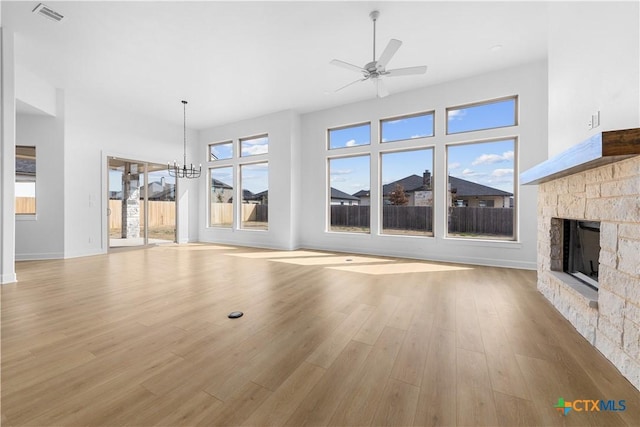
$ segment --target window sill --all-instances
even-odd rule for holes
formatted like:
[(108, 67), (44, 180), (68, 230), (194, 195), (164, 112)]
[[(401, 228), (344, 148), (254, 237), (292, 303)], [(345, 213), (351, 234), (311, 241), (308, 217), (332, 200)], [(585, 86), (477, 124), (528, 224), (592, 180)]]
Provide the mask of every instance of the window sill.
[(459, 237), (443, 237), (443, 240), (449, 242), (461, 242), (467, 245), (473, 246), (488, 247), (494, 247), (513, 248), (518, 249), (522, 247), (522, 242), (515, 240), (502, 240), (480, 239), (469, 238)]
[(16, 214), (15, 217), (16, 221), (37, 221), (37, 214)]

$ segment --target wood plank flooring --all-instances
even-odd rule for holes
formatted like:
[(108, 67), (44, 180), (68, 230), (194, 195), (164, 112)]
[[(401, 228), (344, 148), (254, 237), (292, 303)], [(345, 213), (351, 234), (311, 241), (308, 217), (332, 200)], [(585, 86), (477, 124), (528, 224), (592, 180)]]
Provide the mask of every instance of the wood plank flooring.
[[(640, 393), (535, 290), (535, 272), (487, 267), (446, 265), (431, 262), (308, 251), (290, 252), (195, 244), (164, 246), (77, 259), (17, 263), (19, 283), (0, 286), (2, 347), (1, 408), (2, 426), (79, 426), (350, 425), (448, 426), (463, 425), (512, 426), (565, 425), (640, 425)], [(566, 400), (585, 399), (627, 400), (625, 412), (571, 412), (565, 417), (553, 407), (560, 396)], [(236, 309), (246, 313), (242, 318), (231, 320), (225, 316)], [(394, 274), (384, 274), (384, 265), (392, 266)]]

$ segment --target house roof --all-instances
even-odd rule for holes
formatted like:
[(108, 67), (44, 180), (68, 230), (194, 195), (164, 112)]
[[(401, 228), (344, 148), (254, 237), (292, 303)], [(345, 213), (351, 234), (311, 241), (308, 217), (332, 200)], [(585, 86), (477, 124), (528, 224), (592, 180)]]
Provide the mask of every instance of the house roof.
[(214, 178), (212, 178), (213, 187), (215, 188), (232, 189), (234, 188), (225, 183)]
[[(470, 197), (493, 196), (512, 196), (513, 194), (502, 190), (465, 180), (454, 176), (449, 176), (449, 180), (452, 190), (455, 189), (457, 197)], [(422, 189), (423, 185), (423, 178), (414, 174), (383, 186), (383, 195), (386, 196), (395, 189), (396, 184), (401, 184), (405, 192), (411, 192)]]
[(423, 185), (423, 177), (414, 174), (409, 176), (393, 182), (383, 185), (383, 195), (386, 196), (390, 193), (395, 190), (396, 185), (398, 184), (402, 186), (405, 192), (411, 192), (422, 189)]
[(353, 196), (358, 198), (365, 197), (370, 197), (370, 191), (368, 190), (361, 190), (353, 194)]
[(359, 201), (359, 198), (341, 191), (332, 187), (331, 188), (331, 199), (350, 200), (355, 200)]
[(468, 181), (457, 177), (449, 176), (449, 183), (450, 181), (452, 192), (455, 188), (457, 197), (467, 197), (490, 196), (512, 196), (513, 194), (502, 190)]

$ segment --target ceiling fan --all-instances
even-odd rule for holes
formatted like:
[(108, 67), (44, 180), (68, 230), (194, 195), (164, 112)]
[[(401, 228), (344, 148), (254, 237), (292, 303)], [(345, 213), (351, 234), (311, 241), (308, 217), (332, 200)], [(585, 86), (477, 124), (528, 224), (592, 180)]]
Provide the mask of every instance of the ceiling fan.
[(373, 22), (373, 60), (362, 67), (348, 63), (344, 61), (333, 59), (330, 63), (337, 66), (361, 73), (364, 77), (354, 81), (336, 90), (337, 92), (359, 82), (370, 80), (376, 85), (378, 97), (385, 97), (389, 94), (384, 83), (381, 79), (383, 77), (390, 77), (422, 74), (426, 73), (427, 66), (418, 66), (386, 70), (385, 68), (387, 64), (402, 44), (401, 40), (391, 39), (379, 58), (376, 62), (376, 22), (380, 14), (378, 10), (373, 10), (369, 15)]

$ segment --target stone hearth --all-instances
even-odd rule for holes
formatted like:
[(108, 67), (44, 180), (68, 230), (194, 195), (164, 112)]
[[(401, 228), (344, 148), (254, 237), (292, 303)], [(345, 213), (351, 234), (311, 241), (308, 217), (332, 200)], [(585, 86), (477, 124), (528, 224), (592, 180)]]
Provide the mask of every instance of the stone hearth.
[[(640, 155), (553, 179), (540, 183), (538, 197), (538, 289), (573, 325), (586, 339), (608, 358), (635, 387), (640, 389)], [(599, 290), (595, 291), (562, 271), (562, 219), (600, 221)]]

